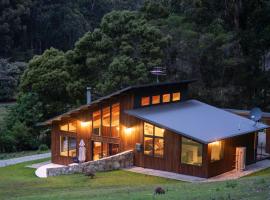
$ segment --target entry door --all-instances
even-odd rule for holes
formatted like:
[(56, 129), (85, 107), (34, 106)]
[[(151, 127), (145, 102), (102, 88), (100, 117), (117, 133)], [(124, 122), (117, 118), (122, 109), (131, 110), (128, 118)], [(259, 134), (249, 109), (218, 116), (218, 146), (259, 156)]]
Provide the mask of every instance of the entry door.
[(266, 150), (266, 130), (262, 130), (257, 133), (257, 160), (261, 160), (269, 156), (269, 155)]
[(101, 158), (102, 158), (102, 150), (101, 152), (102, 148), (102, 144), (103, 143), (99, 142), (92, 141), (92, 158), (93, 160), (97, 160)]

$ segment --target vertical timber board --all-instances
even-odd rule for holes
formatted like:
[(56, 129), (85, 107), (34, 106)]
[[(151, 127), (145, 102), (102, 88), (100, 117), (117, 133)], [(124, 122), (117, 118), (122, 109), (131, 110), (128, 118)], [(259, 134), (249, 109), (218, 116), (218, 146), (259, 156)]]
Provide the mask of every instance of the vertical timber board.
[(229, 171), (234, 169), (235, 167), (235, 161), (236, 147), (246, 147), (246, 164), (251, 164), (255, 162), (256, 162), (255, 151), (254, 146), (255, 148), (255, 133), (251, 133), (243, 135), (234, 137), (223, 140), (224, 142), (224, 156), (222, 160), (218, 161), (211, 162), (211, 147), (212, 146), (208, 145), (208, 177), (210, 177), (218, 175)]

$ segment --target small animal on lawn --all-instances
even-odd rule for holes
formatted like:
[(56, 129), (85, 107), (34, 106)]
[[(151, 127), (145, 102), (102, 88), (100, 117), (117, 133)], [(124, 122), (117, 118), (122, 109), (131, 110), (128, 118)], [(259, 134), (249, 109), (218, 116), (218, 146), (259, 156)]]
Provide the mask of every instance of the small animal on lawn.
[(159, 187), (158, 186), (155, 190), (154, 194), (156, 195), (157, 194), (162, 195), (160, 194), (165, 194), (165, 190), (163, 188)]
[(95, 176), (95, 173), (91, 171), (86, 171), (85, 174), (85, 176), (89, 176), (92, 180)]

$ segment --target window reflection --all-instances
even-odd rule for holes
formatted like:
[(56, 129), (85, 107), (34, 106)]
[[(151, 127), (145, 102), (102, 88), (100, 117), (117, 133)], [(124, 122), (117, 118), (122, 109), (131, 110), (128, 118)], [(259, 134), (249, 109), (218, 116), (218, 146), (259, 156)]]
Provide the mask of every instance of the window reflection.
[(164, 129), (157, 127), (149, 123), (144, 122), (144, 154), (156, 157), (163, 157), (164, 153)]
[(60, 136), (60, 155), (63, 156), (76, 157), (76, 146), (77, 146), (76, 142), (76, 138), (74, 137), (64, 136)]
[(96, 135), (100, 135), (101, 119), (101, 112), (99, 111), (97, 111), (93, 113), (93, 134)]
[(182, 141), (181, 156), (181, 163), (200, 166), (202, 165), (202, 153), (203, 145), (199, 143), (192, 140), (188, 139), (184, 137), (182, 137)]
[(213, 142), (209, 144), (211, 148), (211, 160), (212, 162), (221, 160), (223, 158), (224, 154), (224, 142), (222, 141), (215, 141), (217, 142)]
[(102, 136), (106, 136), (104, 137), (108, 136), (106, 137), (110, 136), (110, 107), (106, 107), (102, 109)]
[(120, 105), (118, 102), (117, 104), (113, 104), (112, 107), (112, 116), (111, 129), (112, 137), (119, 137), (119, 131), (120, 115)]

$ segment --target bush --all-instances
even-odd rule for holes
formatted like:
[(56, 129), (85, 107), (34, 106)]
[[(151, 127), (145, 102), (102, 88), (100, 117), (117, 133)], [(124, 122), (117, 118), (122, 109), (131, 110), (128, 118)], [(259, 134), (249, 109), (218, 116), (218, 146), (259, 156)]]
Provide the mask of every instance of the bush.
[(45, 144), (41, 144), (38, 149), (40, 151), (47, 151), (49, 149), (47, 145)]

